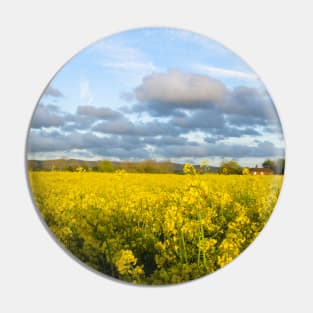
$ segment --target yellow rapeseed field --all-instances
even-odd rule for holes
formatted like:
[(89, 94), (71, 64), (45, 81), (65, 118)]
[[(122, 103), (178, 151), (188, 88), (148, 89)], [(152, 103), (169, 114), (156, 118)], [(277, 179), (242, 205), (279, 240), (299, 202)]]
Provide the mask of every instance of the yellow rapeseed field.
[(45, 221), (53, 233), (72, 254), (96, 270), (125, 281), (140, 284), (170, 284), (188, 281), (213, 272), (230, 262), (250, 244), (262, 229), (267, 221), (276, 203), (282, 182), (282, 176), (272, 175), (267, 176), (207, 174), (201, 175), (153, 174), (132, 174), (121, 171), (115, 173), (73, 172), (50, 172), (28, 172), (35, 202)]

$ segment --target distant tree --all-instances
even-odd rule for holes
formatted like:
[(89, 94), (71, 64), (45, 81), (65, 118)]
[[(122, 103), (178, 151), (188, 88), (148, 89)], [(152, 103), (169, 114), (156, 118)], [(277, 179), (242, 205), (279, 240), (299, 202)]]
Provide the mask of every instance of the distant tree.
[(73, 172), (75, 170), (73, 166), (69, 165), (68, 165), (66, 169), (68, 171)]
[(87, 162), (84, 162), (82, 165), (83, 168), (86, 172), (89, 171), (89, 167)]
[(268, 168), (274, 171), (276, 170), (276, 165), (274, 161), (269, 159), (265, 160), (262, 164), (262, 165), (264, 168)]
[(284, 174), (285, 163), (285, 159), (283, 158), (281, 158), (277, 160), (276, 161), (268, 159), (264, 161), (262, 165), (263, 165), (264, 168), (268, 168), (272, 170), (273, 170), (274, 173), (279, 174)]
[(136, 164), (128, 161), (123, 161), (118, 164), (117, 169), (123, 170), (127, 172), (136, 172), (137, 170), (134, 164)]
[(202, 160), (200, 163), (200, 171), (201, 173), (205, 173), (209, 172), (210, 169), (209, 164), (207, 160)]
[(92, 169), (93, 171), (102, 172), (113, 172), (114, 170), (114, 169), (113, 165), (111, 161), (103, 160), (105, 161), (103, 161), (98, 165), (93, 167)]
[(278, 174), (282, 174), (283, 176), (285, 169), (285, 158), (281, 158), (277, 160), (275, 166), (276, 164), (275, 169), (275, 173)]
[(161, 161), (163, 162), (159, 162), (160, 173), (173, 173), (174, 171), (174, 164), (170, 161)]
[(168, 161), (164, 161), (158, 162), (154, 160), (145, 160), (143, 161), (138, 162), (134, 162), (126, 161), (120, 162), (116, 165), (116, 169), (120, 169), (130, 173), (173, 173), (174, 171), (174, 165), (172, 162)]
[(142, 161), (134, 165), (137, 167), (137, 171), (139, 172), (146, 173), (158, 173), (160, 172), (158, 164), (155, 160), (145, 160), (147, 161)]
[(241, 174), (242, 172), (242, 170), (240, 166), (236, 161), (232, 160), (230, 161), (226, 161), (222, 162), (218, 170), (218, 173), (223, 174)]
[(90, 169), (95, 172), (99, 172), (99, 166), (97, 165), (94, 166)]

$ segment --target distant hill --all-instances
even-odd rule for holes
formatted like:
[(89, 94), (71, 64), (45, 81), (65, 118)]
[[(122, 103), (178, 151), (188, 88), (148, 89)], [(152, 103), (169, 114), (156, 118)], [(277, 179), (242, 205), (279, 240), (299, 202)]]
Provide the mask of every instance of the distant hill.
[[(28, 169), (36, 171), (41, 170), (45, 171), (58, 170), (74, 170), (78, 167), (83, 167), (87, 168), (91, 170), (95, 167), (100, 165), (103, 160), (93, 161), (88, 161), (76, 159), (55, 159), (51, 160), (28, 160)], [(164, 171), (167, 172), (182, 173), (184, 164), (177, 163), (166, 161), (168, 162), (159, 162), (151, 160), (145, 160), (147, 161), (136, 162), (132, 162), (126, 161), (120, 162), (112, 161), (112, 164), (115, 169), (122, 168), (134, 172), (139, 171), (140, 173), (139, 167), (145, 164), (150, 164), (161, 167), (162, 166), (167, 165)], [(216, 173), (219, 167), (210, 166), (210, 172)], [(199, 170), (200, 166), (195, 163), (194, 167)]]
[(28, 160), (28, 169), (31, 170), (47, 170), (45, 171), (54, 170), (67, 170), (70, 168), (76, 169), (77, 167), (86, 166), (91, 169), (93, 167), (102, 161), (87, 161), (75, 159), (54, 159), (52, 160)]

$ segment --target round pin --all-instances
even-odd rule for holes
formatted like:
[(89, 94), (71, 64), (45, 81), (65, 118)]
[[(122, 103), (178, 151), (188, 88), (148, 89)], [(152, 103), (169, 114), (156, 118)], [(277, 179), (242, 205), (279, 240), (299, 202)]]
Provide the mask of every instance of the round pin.
[(285, 151), (282, 127), (274, 104), (261, 80), (243, 60), (222, 45), (199, 34), (184, 30), (169, 28), (142, 28), (122, 32), (100, 40), (83, 50), (64, 65), (47, 85), (36, 106), (29, 128), (26, 151), (29, 184), (34, 203), (47, 227), (64, 249), (91, 269), (124, 282), (143, 285), (166, 285), (186, 282), (205, 276), (222, 268), (233, 260), (250, 245), (262, 230), (276, 205), (283, 179), (285, 163)]

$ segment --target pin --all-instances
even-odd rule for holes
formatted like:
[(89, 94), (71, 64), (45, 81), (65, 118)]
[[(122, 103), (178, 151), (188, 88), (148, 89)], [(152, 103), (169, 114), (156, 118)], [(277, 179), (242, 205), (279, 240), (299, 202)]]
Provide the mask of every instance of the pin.
[(27, 143), (27, 162), (29, 183), (34, 203), (42, 220), (53, 236), (69, 254), (91, 269), (121, 282), (143, 285), (165, 285), (182, 283), (206, 276), (226, 266), (245, 250), (262, 230), (274, 209), (282, 185), (285, 165), (285, 148), (282, 127), (274, 104), (260, 78), (240, 57), (219, 43), (199, 34), (184, 30), (169, 28), (142, 28), (122, 32), (100, 40), (87, 47), (65, 64), (46, 87), (38, 102), (31, 120)]

